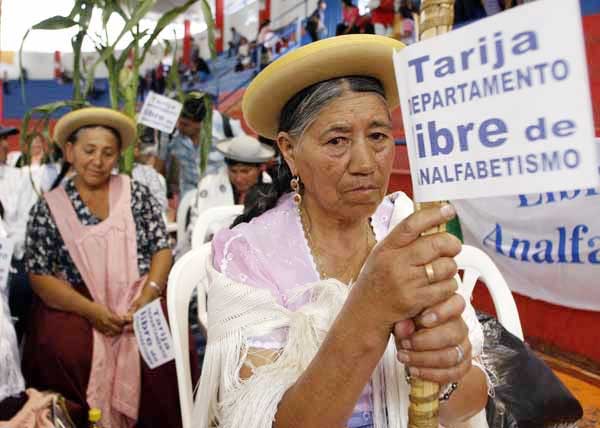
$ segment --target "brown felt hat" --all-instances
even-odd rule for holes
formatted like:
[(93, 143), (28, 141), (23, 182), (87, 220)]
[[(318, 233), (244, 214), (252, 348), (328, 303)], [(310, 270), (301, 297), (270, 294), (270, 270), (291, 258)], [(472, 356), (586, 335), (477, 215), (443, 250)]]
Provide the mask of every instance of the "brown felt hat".
[(391, 110), (399, 105), (399, 98), (392, 58), (394, 52), (405, 47), (404, 43), (388, 37), (362, 34), (339, 36), (321, 40), (307, 45), (285, 55), (268, 66), (253, 80), (245, 92), (242, 105), (244, 117), (251, 128), (260, 135), (274, 140), (277, 136), (280, 113), (287, 102), (300, 91), (314, 84), (335, 78), (353, 76), (366, 76), (378, 79), (383, 85), (387, 101)]

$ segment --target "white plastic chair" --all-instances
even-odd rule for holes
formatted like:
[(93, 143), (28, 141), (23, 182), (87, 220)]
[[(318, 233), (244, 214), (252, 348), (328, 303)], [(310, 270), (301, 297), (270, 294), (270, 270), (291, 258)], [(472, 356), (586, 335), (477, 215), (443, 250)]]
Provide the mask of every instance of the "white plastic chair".
[[(523, 340), (523, 333), (517, 308), (511, 292), (502, 275), (490, 257), (483, 251), (473, 246), (463, 245), (460, 253), (455, 258), (459, 270), (464, 270), (461, 286), (464, 296), (470, 299), (478, 278), (484, 282), (491, 295), (499, 322), (512, 334)], [(463, 423), (455, 424), (451, 428), (488, 428), (485, 409)]]
[(189, 358), (189, 328), (188, 311), (192, 293), (196, 287), (198, 291), (198, 306), (199, 318), (205, 330), (207, 324), (206, 305), (206, 262), (211, 253), (211, 245), (207, 244), (197, 249), (190, 251), (181, 257), (174, 265), (169, 275), (167, 293), (167, 307), (174, 347), (174, 351), (183, 428), (192, 428), (192, 415), (194, 396), (191, 375), (191, 370)]
[(523, 333), (517, 308), (510, 289), (499, 270), (489, 256), (481, 250), (475, 247), (467, 245), (463, 245), (460, 254), (454, 258), (459, 269), (464, 271), (462, 285), (465, 295), (470, 298), (477, 281), (479, 278), (483, 281), (489, 291), (492, 298), (499, 322), (511, 333), (523, 341), (524, 339)]
[(200, 214), (196, 220), (192, 234), (192, 249), (198, 248), (204, 244), (206, 235), (209, 228), (217, 222), (223, 224), (230, 220), (229, 225), (239, 215), (243, 212), (244, 206), (242, 205), (230, 205), (228, 206), (219, 206), (206, 209)]

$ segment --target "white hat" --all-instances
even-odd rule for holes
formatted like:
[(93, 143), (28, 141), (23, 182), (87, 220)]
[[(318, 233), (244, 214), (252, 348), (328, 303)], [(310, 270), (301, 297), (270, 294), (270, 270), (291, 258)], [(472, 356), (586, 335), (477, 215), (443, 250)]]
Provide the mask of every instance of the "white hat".
[(256, 139), (247, 135), (243, 135), (217, 143), (216, 147), (218, 151), (222, 153), (226, 158), (245, 163), (265, 163), (276, 155), (274, 149), (267, 145), (260, 142)]

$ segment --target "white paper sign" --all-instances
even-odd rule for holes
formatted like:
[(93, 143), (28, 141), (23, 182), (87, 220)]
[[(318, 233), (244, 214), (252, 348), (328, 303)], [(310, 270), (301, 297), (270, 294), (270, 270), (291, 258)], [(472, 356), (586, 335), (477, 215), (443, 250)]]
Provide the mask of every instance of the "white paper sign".
[(148, 366), (153, 369), (174, 359), (173, 344), (169, 328), (165, 317), (163, 313), (159, 299), (155, 299), (134, 314), (133, 325), (140, 353)]
[(138, 118), (138, 123), (171, 134), (174, 129), (182, 109), (182, 104), (177, 101), (151, 91), (150, 91), (143, 106)]
[(419, 202), (574, 189), (598, 186), (599, 181), (593, 142), (594, 129), (579, 4), (578, 0), (541, 0), (517, 7), (454, 31), (412, 45), (396, 53), (394, 60), (408, 147), (415, 200)]
[(13, 251), (13, 243), (10, 239), (6, 238), (0, 238), (0, 290), (5, 289), (7, 285), (10, 267)]
[[(465, 243), (482, 248), (494, 261), (512, 290), (529, 297), (558, 305), (584, 310), (600, 311), (600, 283), (598, 276), (600, 269), (600, 187), (554, 192), (545, 192), (512, 196), (452, 201), (458, 212)], [(597, 158), (600, 172), (600, 149)], [(600, 140), (596, 139), (596, 145), (600, 148)]]

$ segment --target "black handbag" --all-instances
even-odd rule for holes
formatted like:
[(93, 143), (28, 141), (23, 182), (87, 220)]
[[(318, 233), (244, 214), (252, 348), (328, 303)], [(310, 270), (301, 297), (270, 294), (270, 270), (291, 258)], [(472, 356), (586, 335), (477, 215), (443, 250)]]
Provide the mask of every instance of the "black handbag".
[(486, 408), (487, 420), (490, 428), (543, 428), (573, 423), (583, 417), (583, 410), (579, 402), (544, 362), (526, 344), (506, 330), (495, 318), (483, 313), (477, 314), (484, 331), (484, 363), (494, 384), (494, 396), (489, 398)]

